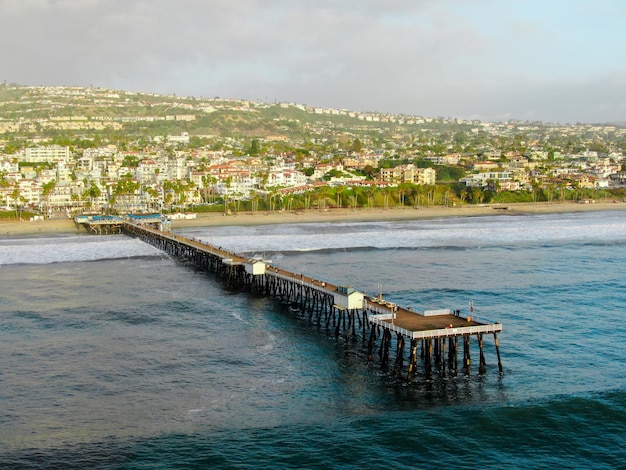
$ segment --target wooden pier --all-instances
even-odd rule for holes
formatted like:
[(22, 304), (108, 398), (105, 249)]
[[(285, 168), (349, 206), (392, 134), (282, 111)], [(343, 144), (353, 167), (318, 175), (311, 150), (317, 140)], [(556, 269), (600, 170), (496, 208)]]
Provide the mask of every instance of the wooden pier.
[[(497, 334), (502, 331), (502, 324), (479, 322), (469, 316), (463, 316), (460, 311), (443, 310), (416, 312), (374, 296), (369, 296), (351, 287), (341, 286), (300, 273), (295, 273), (273, 265), (271, 260), (246, 257), (203, 242), (167, 232), (137, 222), (124, 221), (120, 227), (120, 232), (140, 239), (175, 257), (190, 263), (199, 269), (214, 273), (217, 279), (228, 289), (245, 291), (278, 299), (287, 304), (290, 312), (321, 328), (333, 331), (336, 338), (349, 342), (360, 342), (371, 362), (377, 357), (383, 371), (410, 381), (420, 376), (430, 381), (436, 374), (443, 378), (471, 375), (471, 337), (478, 348), (478, 374), (486, 374), (487, 366), (484, 351), (484, 334), (493, 334), (499, 374), (503, 373)], [(462, 363), (458, 360), (462, 349)]]

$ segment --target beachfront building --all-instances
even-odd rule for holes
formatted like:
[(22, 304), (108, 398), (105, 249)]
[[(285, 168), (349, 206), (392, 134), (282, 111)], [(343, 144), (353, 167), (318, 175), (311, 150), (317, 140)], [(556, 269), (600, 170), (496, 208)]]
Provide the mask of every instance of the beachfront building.
[(216, 183), (213, 188), (217, 194), (223, 197), (229, 197), (231, 198), (236, 197), (244, 199), (251, 197), (252, 192), (256, 190), (258, 186), (256, 178), (250, 177), (244, 177), (246, 178), (228, 180), (228, 181), (221, 180)]
[(434, 185), (436, 181), (436, 171), (432, 168), (419, 168), (412, 164), (408, 164), (404, 165), (400, 165), (394, 168), (381, 168), (380, 173), (381, 181), (400, 183), (409, 183), (421, 185)]
[(0, 189), (0, 207), (11, 209), (17, 207), (35, 206), (39, 204), (41, 199), (42, 189), (36, 182), (30, 179), (22, 179)]
[(288, 169), (272, 169), (269, 173), (267, 182), (264, 189), (268, 187), (296, 187), (305, 185), (307, 182), (307, 178), (305, 174), (299, 171)]
[(58, 181), (54, 188), (47, 198), (46, 205), (52, 210), (66, 209), (75, 205), (79, 206), (79, 198), (72, 196), (74, 193), (72, 184), (68, 181)]
[(483, 172), (469, 175), (461, 179), (460, 181), (469, 187), (478, 187), (485, 188), (491, 186), (498, 187), (502, 190), (515, 190), (519, 189), (519, 182), (513, 180), (511, 172), (488, 171), (490, 172)]

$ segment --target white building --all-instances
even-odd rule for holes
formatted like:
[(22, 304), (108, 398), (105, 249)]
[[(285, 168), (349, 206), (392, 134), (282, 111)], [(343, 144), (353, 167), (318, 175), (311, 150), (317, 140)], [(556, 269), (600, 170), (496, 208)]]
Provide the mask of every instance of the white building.
[(50, 145), (52, 146), (26, 148), (22, 160), (26, 162), (31, 162), (35, 163), (46, 162), (48, 163), (69, 160), (70, 156), (70, 151), (68, 146), (63, 147), (58, 145)]
[(247, 177), (236, 181), (230, 181), (227, 183), (224, 181), (220, 181), (215, 184), (214, 187), (215, 192), (221, 196), (235, 198), (233, 197), (244, 198), (242, 199), (248, 198), (252, 195), (252, 191), (258, 190), (258, 182), (256, 178), (251, 177)]
[(510, 172), (498, 172), (495, 171), (491, 172), (485, 172), (469, 175), (461, 179), (460, 181), (469, 187), (484, 187), (488, 186), (490, 182), (498, 182), (501, 186), (503, 185), (508, 188), (513, 180)]
[(19, 172), (19, 165), (17, 162), (13, 162), (7, 158), (0, 161), (0, 172), (12, 173), (16, 173)]

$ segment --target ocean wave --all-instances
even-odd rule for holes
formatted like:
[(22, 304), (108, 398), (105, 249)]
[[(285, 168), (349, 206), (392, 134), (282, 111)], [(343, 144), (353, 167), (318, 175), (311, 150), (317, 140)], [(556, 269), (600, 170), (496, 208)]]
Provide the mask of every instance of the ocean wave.
[(40, 264), (46, 264), (81, 261), (98, 261), (125, 258), (131, 259), (164, 255), (161, 251), (139, 240), (123, 236), (113, 236), (107, 237), (95, 236), (93, 237), (74, 237), (62, 239), (37, 239), (13, 240), (9, 242), (0, 243), (0, 266), (11, 265)]
[[(198, 228), (180, 233), (240, 253), (275, 253), (295, 255), (309, 253), (366, 252), (376, 250), (476, 250), (492, 247), (511, 249), (532, 246), (543, 248), (571, 246), (596, 246), (619, 247), (626, 245), (626, 214), (617, 211), (598, 214), (563, 214), (546, 216), (465, 218), (387, 222), (291, 224), (278, 225)], [(9, 239), (0, 240), (0, 266), (14, 264), (44, 264), (56, 262), (101, 260), (155, 255), (159, 250), (138, 240), (119, 235), (105, 236), (81, 235), (68, 237)]]
[(626, 240), (601, 241), (597, 242), (589, 241), (581, 241), (539, 243), (523, 241), (518, 241), (514, 243), (510, 241), (502, 241), (501, 244), (493, 242), (489, 243), (480, 240), (472, 242), (465, 242), (457, 244), (419, 245), (415, 244), (397, 245), (390, 246), (386, 245), (351, 245), (346, 243), (345, 246), (323, 247), (318, 246), (296, 247), (287, 247), (281, 250), (274, 248), (274, 255), (265, 253), (260, 250), (244, 250), (239, 252), (248, 256), (271, 258), (286, 256), (294, 256), (310, 254), (330, 254), (350, 252), (355, 253), (364, 253), (376, 251), (434, 251), (463, 252), (473, 250), (480, 250), (495, 247), (504, 250), (518, 250), (530, 247), (538, 249), (577, 247), (583, 248), (588, 247), (603, 247), (619, 249), (626, 246)]
[(128, 325), (141, 325), (149, 323), (158, 323), (159, 319), (153, 315), (138, 312), (118, 311), (108, 311), (94, 315), (94, 319), (98, 321), (102, 321), (108, 324), (115, 324), (120, 323)]
[(309, 252), (322, 252), (326, 250), (413, 249), (425, 248), (448, 249), (480, 248), (489, 246), (512, 247), (537, 245), (542, 247), (551, 246), (596, 244), (611, 245), (623, 244), (626, 237), (626, 217), (620, 212), (586, 217), (567, 214), (548, 217), (528, 216), (524, 217), (464, 218), (370, 223), (338, 223), (312, 224), (306, 227), (295, 224), (290, 224), (267, 227), (230, 227), (226, 228), (214, 227), (205, 230), (195, 229), (192, 235), (212, 243), (239, 252), (275, 251), (284, 253)]

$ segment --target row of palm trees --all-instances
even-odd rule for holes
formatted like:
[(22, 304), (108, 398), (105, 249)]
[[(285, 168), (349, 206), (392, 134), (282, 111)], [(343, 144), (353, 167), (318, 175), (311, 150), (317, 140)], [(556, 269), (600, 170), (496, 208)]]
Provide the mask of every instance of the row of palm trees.
[(567, 190), (563, 188), (534, 187), (530, 190), (501, 192), (475, 187), (466, 187), (461, 184), (445, 184), (427, 185), (401, 184), (393, 187), (325, 186), (299, 193), (282, 192), (275, 188), (263, 193), (253, 192), (250, 197), (244, 198), (240, 195), (232, 195), (224, 201), (224, 210), (235, 211), (246, 211), (307, 210), (374, 208), (445, 206), (449, 207), (467, 204), (526, 202), (561, 202), (568, 200), (623, 198), (624, 194), (617, 191), (586, 189)]
[(395, 187), (385, 187), (339, 186), (335, 187), (325, 186), (299, 193), (283, 192), (276, 188), (272, 188), (267, 192), (255, 192), (248, 198), (232, 196), (224, 201), (224, 210), (233, 210), (236, 201), (237, 210), (253, 211), (298, 210), (308, 210), (313, 209), (322, 210), (332, 208), (345, 209), (368, 208), (385, 208), (401, 206), (455, 205), (461, 200), (450, 186), (442, 185), (435, 185), (423, 186), (411, 184), (402, 184)]
[[(606, 198), (609, 192), (600, 190), (583, 190), (577, 187), (574, 191), (569, 191), (562, 187), (541, 187), (536, 183), (531, 190), (510, 192), (468, 187), (457, 183), (449, 184), (419, 185), (407, 183), (384, 187), (372, 186), (322, 186), (298, 193), (284, 191), (277, 187), (269, 188), (265, 191), (253, 191), (248, 197), (236, 192), (222, 198), (210, 189), (198, 190), (191, 181), (166, 181), (163, 186), (163, 198), (158, 190), (146, 186), (141, 189), (154, 208), (164, 207), (168, 209), (186, 210), (191, 206), (188, 197), (189, 191), (195, 191), (208, 206), (209, 210), (229, 212), (250, 211), (308, 210), (371, 208), (446, 206), (454, 206), (464, 204), (554, 201), (575, 200), (579, 198)], [(135, 194), (140, 184), (133, 181), (125, 182), (121, 181), (114, 188), (112, 202), (117, 198), (123, 199), (124, 195)], [(83, 197), (90, 200), (96, 199), (100, 195), (97, 186), (93, 185), (88, 186)]]

